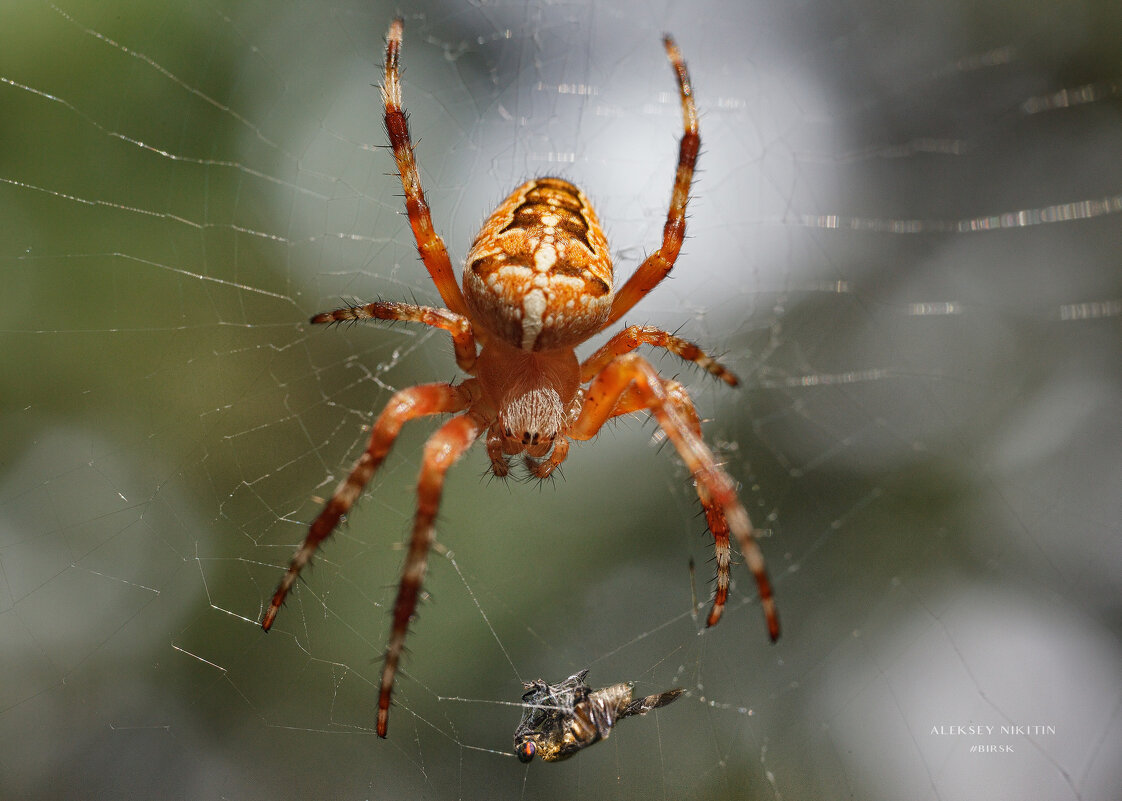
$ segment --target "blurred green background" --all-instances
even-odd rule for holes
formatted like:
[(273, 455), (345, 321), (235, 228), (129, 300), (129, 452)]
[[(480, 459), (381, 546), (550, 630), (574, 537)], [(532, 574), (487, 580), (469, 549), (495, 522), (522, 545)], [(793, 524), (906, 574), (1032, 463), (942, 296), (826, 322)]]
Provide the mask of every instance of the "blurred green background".
[[(397, 685), (388, 741), (373, 736), (376, 685), (426, 423), (411, 425), (346, 526), (332, 540), (266, 637), (256, 624), (288, 557), (316, 510), (363, 448), (369, 424), (395, 388), (457, 376), (447, 338), (407, 326), (310, 330), (305, 319), (347, 297), (439, 300), (416, 258), (381, 124), (378, 89), (385, 27), (399, 8), (383, 3), (16, 2), (0, 8), (0, 754), (0, 796), (15, 798), (610, 798), (1113, 799), (1122, 785), (1119, 644), (1122, 244), (1121, 13), (1116, 3), (689, 4), (415, 3), (406, 14), (404, 93), (434, 218), (457, 267), (481, 221), (510, 189), (531, 175), (563, 174), (595, 200), (624, 277), (659, 243), (681, 119), (659, 36), (672, 31), (688, 61), (702, 115), (703, 152), (685, 251), (672, 277), (627, 318), (676, 330), (719, 355), (744, 381), (733, 391), (664, 356), (650, 354), (662, 371), (687, 383), (759, 529), (785, 634), (769, 646), (747, 570), (735, 564), (733, 605), (710, 632), (691, 613), (691, 558), (701, 605), (708, 598), (711, 550), (686, 472), (646, 419), (627, 420), (571, 454), (563, 480), (542, 486), (486, 479), (482, 447), (471, 452), (449, 478), (424, 602)], [(558, 680), (587, 666), (596, 685), (631, 680), (643, 694), (684, 685), (689, 696), (562, 765), (519, 764), (510, 752), (523, 679)], [(948, 725), (1040, 725), (1037, 734), (975, 737), (939, 733)], [(1012, 753), (970, 753), (973, 745), (1013, 747)]]

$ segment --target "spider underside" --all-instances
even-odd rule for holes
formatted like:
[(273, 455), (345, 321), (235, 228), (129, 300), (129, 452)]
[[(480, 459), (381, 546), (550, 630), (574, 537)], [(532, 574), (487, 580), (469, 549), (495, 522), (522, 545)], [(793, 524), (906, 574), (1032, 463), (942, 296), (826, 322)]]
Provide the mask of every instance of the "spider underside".
[(424, 444), (416, 512), (395, 603), (379, 691), (377, 733), (385, 738), (394, 680), (435, 537), (434, 522), (447, 469), (482, 436), (494, 475), (507, 476), (510, 458), (522, 455), (532, 475), (546, 479), (566, 460), (570, 441), (591, 440), (609, 418), (649, 410), (690, 471), (714, 541), (717, 580), (707, 626), (719, 621), (728, 597), (731, 532), (755, 578), (771, 640), (780, 633), (771, 587), (748, 514), (737, 497), (734, 483), (701, 438), (700, 419), (683, 386), (661, 377), (650, 363), (634, 352), (641, 344), (664, 348), (735, 387), (737, 378), (693, 344), (652, 326), (627, 326), (581, 363), (574, 348), (616, 322), (664, 278), (673, 267), (685, 236), (685, 213), (700, 143), (697, 114), (687, 69), (672, 38), (662, 40), (678, 84), (684, 123), (675, 178), (661, 244), (616, 292), (608, 243), (589, 200), (575, 185), (556, 177), (537, 178), (518, 187), (485, 222), (467, 257), (460, 289), (443, 242), (435, 231), (421, 185), (401, 96), (399, 61), (404, 23), (398, 18), (388, 28), (383, 93), (386, 127), (404, 191), (406, 212), (422, 259), (446, 307), (380, 301), (314, 315), (312, 324), (368, 319), (415, 322), (449, 331), (458, 367), (470, 377), (459, 383), (432, 383), (396, 391), (375, 422), (366, 450), (315, 519), (278, 585), (261, 623), (267, 632), (299, 573), (348, 512), (384, 460), (404, 423), (424, 416), (452, 414)]

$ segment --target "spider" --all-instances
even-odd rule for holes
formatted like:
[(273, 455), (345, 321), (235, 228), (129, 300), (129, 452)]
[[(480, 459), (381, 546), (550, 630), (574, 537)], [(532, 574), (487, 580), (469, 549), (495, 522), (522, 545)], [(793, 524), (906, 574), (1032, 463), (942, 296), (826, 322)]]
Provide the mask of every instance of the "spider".
[(360, 496), (406, 422), (425, 416), (454, 413), (425, 443), (418, 482), (416, 514), (394, 606), (379, 691), (377, 733), (385, 738), (394, 680), (435, 537), (434, 523), (447, 470), (478, 438), (485, 437), (491, 471), (501, 478), (509, 473), (509, 458), (522, 453), (532, 476), (549, 477), (566, 459), (571, 442), (593, 439), (608, 419), (646, 409), (652, 414), (690, 470), (714, 540), (717, 581), (707, 625), (717, 624), (728, 598), (731, 531), (756, 581), (771, 640), (778, 638), (778, 619), (763, 558), (754, 540), (752, 524), (730, 478), (701, 438), (700, 418), (682, 385), (660, 377), (651, 364), (634, 352), (641, 344), (664, 348), (735, 387), (737, 378), (691, 343), (651, 326), (627, 326), (581, 363), (573, 349), (617, 321), (662, 280), (673, 267), (684, 238), (686, 207), (700, 144), (697, 113), (687, 69), (671, 36), (664, 36), (663, 44), (677, 79), (684, 125), (676, 172), (662, 243), (616, 292), (608, 243), (585, 193), (566, 180), (547, 176), (521, 184), (485, 222), (467, 257), (460, 290), (442, 239), (436, 234), (421, 184), (402, 101), (399, 65), (404, 23), (396, 18), (388, 29), (382, 92), (387, 132), (404, 190), (405, 208), (421, 258), (446, 308), (377, 301), (312, 316), (312, 324), (372, 319), (412, 322), (447, 330), (452, 338), (457, 366), (471, 377), (459, 383), (432, 383), (405, 388), (394, 394), (375, 422), (366, 450), (315, 519), (279, 583), (260, 625), (268, 632), (296, 578)]
[(520, 722), (514, 733), (515, 751), (520, 761), (527, 764), (538, 754), (545, 761), (559, 761), (569, 758), (579, 751), (608, 737), (613, 726), (627, 716), (641, 715), (670, 703), (679, 698), (685, 689), (678, 688), (632, 701), (632, 684), (621, 683), (594, 691), (584, 682), (590, 670), (585, 669), (556, 685), (549, 685), (540, 679), (524, 684), (526, 691), (522, 698), (526, 705)]

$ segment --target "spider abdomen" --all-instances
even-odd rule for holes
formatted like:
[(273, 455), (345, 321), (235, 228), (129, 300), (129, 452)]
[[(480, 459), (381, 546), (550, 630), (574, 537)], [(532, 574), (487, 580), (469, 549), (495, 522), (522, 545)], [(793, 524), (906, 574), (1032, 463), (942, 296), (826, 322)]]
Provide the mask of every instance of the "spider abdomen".
[(464, 293), (473, 317), (508, 344), (530, 352), (574, 347), (602, 327), (610, 312), (613, 296), (613, 272), (607, 240), (595, 213), (584, 194), (575, 185), (558, 178), (539, 178), (519, 186), (485, 222), (467, 257), (464, 273)]

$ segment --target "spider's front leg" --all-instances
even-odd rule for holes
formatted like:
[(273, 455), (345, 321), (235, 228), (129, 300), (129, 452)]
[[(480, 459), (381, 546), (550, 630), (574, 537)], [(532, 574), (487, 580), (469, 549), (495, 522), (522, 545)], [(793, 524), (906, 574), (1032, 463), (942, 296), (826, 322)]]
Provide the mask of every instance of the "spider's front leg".
[(417, 508), (410, 542), (394, 606), (391, 632), (386, 651), (379, 696), (377, 730), (378, 736), (386, 737), (393, 682), (403, 649), (409, 623), (414, 613), (427, 566), (427, 556), (435, 537), (434, 521), (437, 513), (446, 473), (453, 463), (468, 449), (487, 427), (488, 423), (470, 411), (447, 422), (431, 436), (425, 444), (417, 492)]
[(475, 394), (476, 379), (470, 379), (459, 385), (443, 384), (420, 385), (397, 392), (383, 410), (374, 426), (367, 448), (357, 462), (349, 475), (340, 483), (311, 526), (302, 545), (291, 558), (289, 567), (279, 583), (261, 624), (265, 632), (270, 629), (282, 604), (303, 567), (309, 562), (320, 545), (334, 530), (343, 516), (347, 514), (374, 473), (384, 460), (404, 423), (421, 416), (461, 411), (469, 406)]
[(613, 360), (595, 377), (587, 390), (581, 414), (567, 434), (571, 439), (586, 440), (596, 435), (609, 418), (643, 408), (649, 409), (678, 452), (692, 474), (714, 538), (718, 557), (718, 593), (707, 624), (714, 625), (719, 619), (728, 583), (720, 581), (722, 571), (727, 578), (727, 543), (729, 530), (736, 536), (740, 550), (755, 578), (770, 637), (774, 642), (779, 636), (779, 624), (772, 591), (763, 557), (755, 540), (749, 516), (737, 497), (733, 481), (720, 466), (712, 452), (701, 439), (697, 415), (685, 392), (663, 380), (648, 362), (635, 354), (625, 354)]
[[(706, 621), (707, 626), (714, 626), (721, 618), (727, 601), (730, 582), (730, 529), (722, 507), (713, 501), (707, 487), (703, 483), (695, 482), (697, 492), (705, 513), (708, 527), (714, 539), (716, 569), (714, 594), (711, 608)], [(662, 380), (667, 402), (685, 419), (696, 438), (701, 441), (701, 428), (700, 419), (686, 390), (678, 382), (671, 380)], [(611, 412), (613, 418), (618, 416), (648, 409), (650, 405), (649, 395), (642, 392), (632, 383), (622, 395)]]

